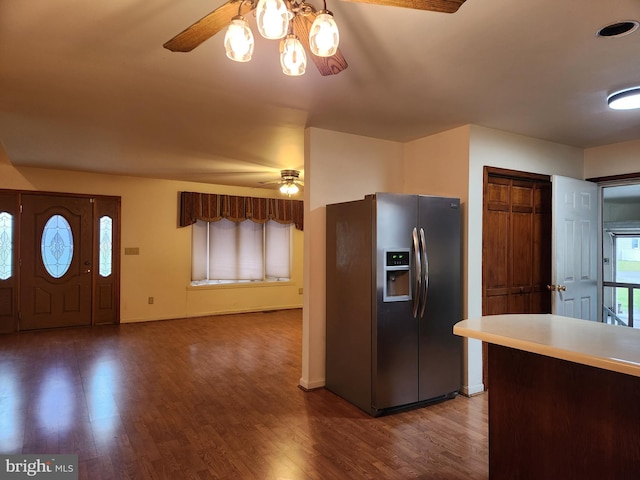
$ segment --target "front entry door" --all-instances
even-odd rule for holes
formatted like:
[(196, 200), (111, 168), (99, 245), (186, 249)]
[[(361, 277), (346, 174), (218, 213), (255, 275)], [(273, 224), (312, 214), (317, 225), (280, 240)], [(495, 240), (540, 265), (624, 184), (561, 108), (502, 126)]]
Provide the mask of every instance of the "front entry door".
[(67, 326), (90, 325), (92, 317), (92, 277), (91, 273), (93, 261), (93, 206), (91, 198), (83, 197), (23, 194), (22, 202), (20, 249), (21, 265), (20, 296), (20, 329), (24, 330)]
[(549, 285), (553, 293), (552, 300), (552, 310), (554, 314), (597, 321), (597, 239), (598, 217), (597, 187), (595, 183), (559, 176), (552, 176), (553, 192), (553, 249), (552, 274), (553, 284)]

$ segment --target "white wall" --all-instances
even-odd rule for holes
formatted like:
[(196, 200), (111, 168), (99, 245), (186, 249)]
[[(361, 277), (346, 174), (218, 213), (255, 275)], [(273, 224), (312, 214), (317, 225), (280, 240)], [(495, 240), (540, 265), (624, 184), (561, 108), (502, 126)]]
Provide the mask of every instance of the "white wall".
[(584, 150), (584, 178), (594, 178), (640, 172), (640, 140), (627, 142), (591, 148)]
[(340, 133), (310, 127), (305, 133), (305, 220), (303, 341), (301, 386), (305, 388), (316, 388), (325, 384), (325, 296), (326, 292), (325, 259), (325, 205), (359, 199), (366, 195), (380, 191), (402, 192), (402, 165), (403, 147), (400, 143)]
[(469, 153), (469, 145), (470, 125), (461, 127), (410, 142), (404, 145), (404, 193), (410, 193), (441, 196), (450, 196), (460, 198), (462, 204), (466, 202), (468, 193)]

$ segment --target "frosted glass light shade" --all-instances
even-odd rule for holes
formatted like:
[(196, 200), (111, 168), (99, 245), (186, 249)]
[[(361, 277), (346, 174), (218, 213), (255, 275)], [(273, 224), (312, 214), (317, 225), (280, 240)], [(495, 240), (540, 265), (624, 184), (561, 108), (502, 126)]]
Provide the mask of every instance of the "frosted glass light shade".
[(334, 20), (331, 12), (325, 11), (321, 11), (316, 17), (310, 30), (309, 37), (310, 50), (315, 55), (322, 57), (329, 57), (335, 54), (338, 48), (339, 40), (339, 33), (337, 25)]
[(289, 21), (293, 17), (283, 0), (259, 0), (256, 9), (256, 20), (259, 33), (265, 38), (270, 39), (281, 39), (287, 34)]
[(246, 20), (243, 17), (239, 16), (233, 18), (225, 34), (224, 43), (226, 55), (229, 59), (239, 62), (247, 62), (251, 59), (254, 47), (254, 38)]
[(287, 35), (286, 38), (281, 41), (281, 53), (280, 57), (283, 73), (290, 76), (298, 76), (304, 74), (306, 69), (306, 54), (302, 45), (298, 38), (294, 35)]
[(280, 188), (280, 192), (283, 194), (290, 196), (294, 195), (299, 192), (299, 187), (294, 183), (284, 183)]
[(635, 87), (630, 89), (618, 92), (613, 94), (608, 97), (608, 104), (610, 108), (617, 110), (627, 110), (640, 108), (640, 87)]

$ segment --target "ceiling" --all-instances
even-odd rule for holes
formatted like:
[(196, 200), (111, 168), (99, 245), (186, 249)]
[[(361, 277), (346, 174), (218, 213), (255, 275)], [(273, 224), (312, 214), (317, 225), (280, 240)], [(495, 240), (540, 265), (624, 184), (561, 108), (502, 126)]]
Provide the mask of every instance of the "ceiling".
[[(640, 111), (614, 112), (606, 108), (606, 96), (619, 89), (640, 84), (640, 31), (615, 39), (595, 37), (598, 28), (623, 20), (640, 19), (639, 0), (584, 1), (532, 0), (467, 0), (455, 15), (334, 0), (326, 0), (340, 28), (340, 48), (350, 67), (338, 75), (322, 77), (311, 62), (304, 77), (287, 77), (279, 70), (278, 43), (257, 36), (253, 60), (242, 65), (224, 57), (223, 31), (189, 53), (173, 53), (161, 47), (163, 43), (223, 3), (219, 0), (115, 0), (102, 2), (81, 0), (0, 0), (0, 143), (13, 165), (81, 170), (247, 186), (278, 178), (280, 169), (303, 169), (304, 128), (314, 127), (403, 142), (471, 123), (578, 147), (590, 147), (640, 138)], [(320, 9), (320, 0), (308, 0)]]

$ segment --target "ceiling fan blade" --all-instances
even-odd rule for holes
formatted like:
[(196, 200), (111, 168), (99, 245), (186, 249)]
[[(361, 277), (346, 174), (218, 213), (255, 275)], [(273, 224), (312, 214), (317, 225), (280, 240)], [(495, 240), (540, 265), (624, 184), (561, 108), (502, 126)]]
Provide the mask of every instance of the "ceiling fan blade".
[(241, 0), (229, 0), (229, 1), (199, 20), (171, 39), (162, 45), (163, 47), (174, 52), (188, 52), (192, 50), (227, 26), (228, 26), (232, 18), (238, 14), (238, 10)]
[(466, 0), (345, 0), (350, 1), (390, 6), (394, 6), (415, 9), (425, 10), (446, 13), (455, 13)]
[(294, 31), (308, 53), (309, 58), (314, 62), (320, 73), (325, 76), (338, 74), (349, 66), (339, 49), (332, 57), (320, 57), (311, 53), (309, 43), (309, 33), (314, 20), (316, 13), (307, 15), (295, 15), (293, 21)]
[[(259, 182), (260, 184), (265, 185), (281, 185), (289, 182), (282, 179), (278, 179), (280, 180), (264, 181)], [(304, 187), (304, 182), (300, 180), (292, 180), (292, 181), (288, 183), (293, 183), (302, 187)]]

